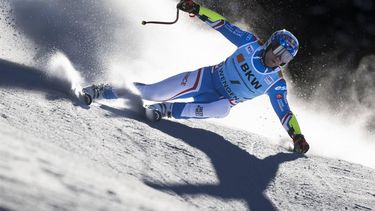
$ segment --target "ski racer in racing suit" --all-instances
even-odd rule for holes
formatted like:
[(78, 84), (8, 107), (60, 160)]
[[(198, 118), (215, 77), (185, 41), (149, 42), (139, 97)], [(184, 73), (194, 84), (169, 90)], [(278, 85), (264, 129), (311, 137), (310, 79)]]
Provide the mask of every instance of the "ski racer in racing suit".
[[(290, 109), (287, 100), (287, 86), (282, 74), (281, 68), (293, 59), (297, 53), (299, 45), (298, 41), (294, 35), (285, 29), (274, 32), (265, 44), (261, 43), (252, 33), (245, 31), (230, 23), (221, 15), (190, 0), (181, 0), (176, 8), (195, 15), (226, 37), (231, 42), (238, 47), (236, 51), (224, 61), (217, 65), (204, 67), (194, 71), (181, 73), (153, 84), (134, 83), (143, 99), (159, 102), (155, 104), (146, 106), (146, 117), (152, 121), (157, 121), (164, 117), (172, 117), (177, 119), (190, 118), (222, 118), (228, 115), (231, 108), (237, 104), (264, 94), (269, 96), (272, 106), (285, 130), (293, 140), (295, 152), (306, 153), (309, 149), (309, 145), (302, 134), (296, 117)], [(113, 98), (116, 94), (116, 90), (108, 85), (97, 86), (93, 85), (89, 91), (82, 90), (91, 96), (90, 103), (92, 99), (100, 95), (106, 98)], [(194, 102), (170, 102), (174, 99), (193, 98)]]

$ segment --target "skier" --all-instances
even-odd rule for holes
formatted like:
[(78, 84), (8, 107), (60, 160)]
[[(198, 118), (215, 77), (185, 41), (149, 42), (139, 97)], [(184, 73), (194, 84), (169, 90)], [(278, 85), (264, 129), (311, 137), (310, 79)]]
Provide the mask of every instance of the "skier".
[[(179, 119), (190, 118), (222, 118), (228, 115), (231, 108), (237, 104), (264, 94), (269, 96), (271, 103), (283, 126), (293, 140), (295, 152), (306, 153), (309, 149), (309, 145), (302, 134), (296, 117), (290, 109), (287, 100), (287, 86), (281, 70), (287, 64), (296, 56), (299, 45), (298, 41), (292, 33), (284, 29), (274, 32), (268, 40), (263, 44), (251, 33), (242, 30), (229, 22), (219, 14), (190, 0), (181, 0), (177, 5), (178, 9), (195, 15), (222, 34), (231, 42), (238, 47), (236, 51), (224, 61), (217, 65), (204, 67), (194, 71), (181, 73), (154, 84), (135, 83), (135, 86), (139, 91), (143, 99), (159, 102), (155, 104), (145, 106), (146, 116), (150, 121), (158, 121), (164, 117)], [(116, 92), (116, 88), (101, 84), (87, 87), (82, 90), (86, 96), (87, 104), (91, 104), (93, 99), (102, 98), (110, 99), (120, 97), (119, 92)], [(173, 100), (192, 97), (194, 102), (169, 102)]]

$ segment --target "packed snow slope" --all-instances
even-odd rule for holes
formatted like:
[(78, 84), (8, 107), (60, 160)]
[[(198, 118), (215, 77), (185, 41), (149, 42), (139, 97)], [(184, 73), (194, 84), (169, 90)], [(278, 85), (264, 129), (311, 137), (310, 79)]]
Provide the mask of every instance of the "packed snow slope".
[(43, 71), (7, 61), (0, 60), (0, 210), (201, 210), (375, 210), (375, 170), (370, 168), (340, 160), (307, 155), (301, 156), (290, 152), (283, 147), (270, 144), (267, 139), (259, 135), (212, 124), (206, 121), (181, 121), (165, 120), (151, 124), (145, 121), (140, 111), (134, 108), (141, 106), (141, 101), (134, 95), (129, 92), (130, 101), (102, 101), (87, 107), (79, 102), (74, 91), (73, 81), (67, 77), (51, 77)]

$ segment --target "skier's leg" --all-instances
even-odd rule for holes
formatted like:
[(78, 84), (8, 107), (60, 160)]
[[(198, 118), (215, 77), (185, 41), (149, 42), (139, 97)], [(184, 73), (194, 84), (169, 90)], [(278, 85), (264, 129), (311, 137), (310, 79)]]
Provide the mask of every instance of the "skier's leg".
[[(197, 70), (189, 72), (185, 72), (171, 77), (159, 82), (152, 84), (133, 83), (139, 91), (143, 99), (147, 100), (163, 102), (176, 99), (187, 98), (196, 96), (208, 92), (213, 92), (214, 89), (211, 77), (210, 68), (202, 68)], [(114, 87), (107, 85), (100, 84), (86, 87), (83, 90), (84, 93), (92, 99), (90, 100), (103, 98), (108, 99), (112, 99), (124, 97), (128, 94), (129, 90), (125, 89), (122, 87)]]
[[(213, 83), (209, 81), (211, 80), (208, 70), (206, 72), (204, 68), (202, 68), (194, 71), (181, 73), (156, 83), (147, 85), (139, 83), (135, 83), (136, 88), (140, 91), (143, 99), (147, 100), (163, 102), (176, 99), (186, 98), (193, 97), (201, 93), (207, 91), (204, 89), (210, 88), (206, 86), (202, 86), (202, 84)], [(205, 81), (208, 80), (208, 83), (201, 81)]]
[(217, 101), (208, 103), (195, 103), (197, 102), (189, 103), (173, 103), (172, 110), (172, 116), (177, 119), (198, 118), (198, 119), (211, 118), (222, 118), (226, 117), (229, 113), (232, 106), (228, 99), (222, 99)]
[[(213, 90), (213, 87), (210, 73), (208, 69), (202, 68), (194, 71), (181, 73), (156, 83), (147, 85), (139, 83), (134, 83), (135, 86), (139, 91), (143, 99), (147, 100), (156, 101), (162, 102), (182, 98), (186, 98), (193, 97), (207, 91)], [(129, 90), (123, 88), (117, 87), (113, 87), (107, 84), (101, 84), (97, 85), (93, 85), (83, 88), (83, 92), (85, 95), (85, 101), (89, 106), (94, 99), (114, 99), (124, 97), (128, 94)], [(203, 80), (207, 80), (203, 83), (202, 82)]]
[(220, 99), (220, 100), (212, 102), (199, 103), (195, 102), (189, 103), (160, 103), (151, 105), (146, 108), (146, 117), (151, 121), (159, 121), (161, 118), (166, 116), (175, 118), (176, 119), (182, 119), (195, 118), (199, 119), (210, 118), (222, 118), (228, 115), (231, 108), (233, 106), (228, 99)]

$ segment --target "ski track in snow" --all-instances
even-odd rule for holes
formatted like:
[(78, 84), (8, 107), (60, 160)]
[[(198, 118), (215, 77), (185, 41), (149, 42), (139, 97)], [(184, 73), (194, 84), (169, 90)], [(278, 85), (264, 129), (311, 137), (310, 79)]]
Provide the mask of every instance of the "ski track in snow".
[(104, 101), (94, 104), (89, 108), (80, 104), (68, 85), (69, 81), (45, 77), (42, 71), (2, 60), (0, 66), (0, 210), (249, 210), (375, 210), (375, 170), (370, 168), (344, 161), (314, 156), (300, 156), (289, 152), (282, 147), (273, 145), (264, 137), (244, 131), (224, 127), (203, 121), (174, 121), (164, 120), (155, 124), (147, 124), (139, 113), (125, 108), (123, 101)]

